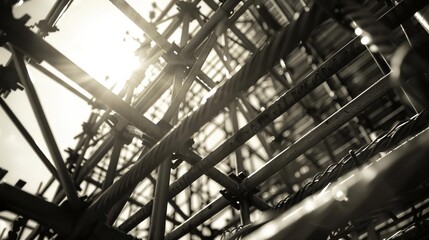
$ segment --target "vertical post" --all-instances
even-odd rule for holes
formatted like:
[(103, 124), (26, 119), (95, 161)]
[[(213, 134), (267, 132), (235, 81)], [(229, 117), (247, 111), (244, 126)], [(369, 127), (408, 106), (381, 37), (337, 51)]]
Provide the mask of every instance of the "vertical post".
[(121, 151), (123, 144), (122, 136), (120, 136), (121, 132), (118, 132), (114, 144), (110, 158), (110, 160), (107, 171), (106, 176), (106, 177), (102, 186), (102, 191), (104, 191), (113, 183), (116, 173), (117, 166), (118, 164)]
[[(249, 206), (246, 198), (242, 198), (239, 202), (240, 206), (240, 210), (241, 224), (244, 225), (250, 224), (250, 215)], [(233, 102), (230, 107), (230, 117), (233, 129), (233, 132), (236, 133), (239, 129), (238, 119), (237, 112), (237, 106), (236, 102)], [(244, 160), (242, 155), (241, 148), (240, 147), (235, 150), (236, 162), (236, 173), (237, 175), (243, 172), (244, 174), (245, 170), (244, 165)]]
[(171, 159), (167, 159), (160, 165), (159, 169), (154, 198), (154, 207), (152, 208), (152, 212), (150, 221), (149, 235), (149, 239), (164, 239), (165, 227), (167, 206), (168, 200), (168, 190), (170, 177)]
[[(167, 205), (169, 198), (169, 183), (170, 179), (171, 159), (165, 159), (161, 164), (159, 168), (154, 198), (154, 206), (152, 209), (151, 220), (149, 231), (149, 239), (164, 239)], [(180, 88), (181, 88), (184, 75), (182, 70), (179, 68), (176, 73), (173, 85), (172, 94), (172, 101), (171, 105), (173, 105), (176, 96)], [(180, 45), (184, 45), (188, 41), (189, 33), (189, 24), (190, 18), (186, 12), (183, 21), (183, 28)], [(165, 114), (163, 119), (174, 124), (177, 122), (177, 113), (170, 115)]]

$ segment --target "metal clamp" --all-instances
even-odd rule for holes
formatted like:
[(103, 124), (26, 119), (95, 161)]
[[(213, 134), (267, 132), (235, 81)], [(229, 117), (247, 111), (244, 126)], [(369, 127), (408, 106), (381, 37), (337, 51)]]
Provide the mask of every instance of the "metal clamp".
[[(240, 209), (240, 201), (247, 201), (249, 204), (254, 205), (251, 197), (250, 196), (254, 194), (260, 190), (256, 188), (252, 191), (248, 192), (243, 192), (243, 193), (239, 195), (231, 192), (226, 189), (224, 189), (220, 190), (220, 194), (221, 193), (223, 197), (229, 201), (231, 206), (238, 210)], [(237, 175), (233, 174), (235, 173), (231, 173), (227, 176), (229, 177), (236, 182), (240, 184), (247, 178), (246, 174), (242, 172), (241, 172)]]

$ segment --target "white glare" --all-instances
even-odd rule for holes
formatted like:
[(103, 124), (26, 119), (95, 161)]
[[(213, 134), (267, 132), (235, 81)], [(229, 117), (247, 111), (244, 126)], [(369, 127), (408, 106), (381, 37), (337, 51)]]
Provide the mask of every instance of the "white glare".
[(337, 201), (348, 201), (348, 199), (346, 195), (343, 191), (339, 190), (338, 189), (335, 193), (335, 196), (334, 196)]
[(374, 45), (371, 45), (369, 48), (371, 52), (378, 52), (378, 47)]
[(429, 24), (423, 16), (418, 12), (416, 13), (414, 14), (416, 15), (414, 15), (417, 20), (422, 26), (426, 31), (427, 32), (429, 33)]
[(361, 28), (357, 27), (355, 30), (355, 34), (358, 36), (362, 35), (363, 31)]
[(371, 38), (367, 36), (363, 36), (361, 39), (361, 43), (364, 45), (367, 45), (371, 43)]

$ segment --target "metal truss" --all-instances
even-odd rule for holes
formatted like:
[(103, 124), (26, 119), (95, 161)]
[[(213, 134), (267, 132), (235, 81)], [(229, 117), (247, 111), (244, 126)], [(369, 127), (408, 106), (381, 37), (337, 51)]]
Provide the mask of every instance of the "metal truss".
[[(427, 0), (382, 1), (226, 0), (219, 2), (213, 0), (171, 1), (163, 5), (153, 2), (148, 21), (132, 1), (110, 0), (111, 4), (143, 32), (136, 53), (140, 58), (140, 64), (123, 86), (107, 88), (45, 40), (56, 33), (62, 18), (73, 4), (73, 0), (56, 0), (46, 18), (32, 27), (26, 26), (29, 16), (15, 18), (12, 9), (17, 0), (0, 0), (0, 44), (12, 57), (0, 70), (0, 106), (53, 176), (36, 193), (22, 191), (23, 181), (13, 185), (0, 183), (0, 210), (9, 211), (0, 217), (11, 225), (0, 236), (10, 239), (237, 239), (247, 235), (261, 239), (290, 237), (294, 239), (318, 237), (334, 239), (369, 237), (390, 237), (406, 223), (407, 227), (422, 223), (427, 218), (411, 219), (416, 205), (426, 217), (427, 189), (420, 186), (427, 180), (420, 171), (428, 165), (421, 161), (427, 134), (409, 142), (417, 146), (398, 148), (397, 154), (366, 170), (355, 170), (352, 174), (363, 175), (368, 171), (379, 173), (395, 186), (382, 202), (382, 177), (354, 181), (350, 188), (350, 210), (335, 214), (327, 229), (309, 228), (307, 219), (320, 224), (325, 220), (312, 208), (285, 225), (281, 219), (287, 218), (318, 191), (325, 191), (331, 183), (423, 130), (427, 125), (428, 56)], [(48, 120), (56, 117), (46, 115), (30, 74), (34, 70), (39, 71), (90, 105), (92, 110), (75, 142), (64, 155), (59, 148)], [(7, 102), (7, 97), (17, 91), (25, 91), (49, 151), (46, 155)], [(378, 210), (371, 203), (382, 204), (401, 196), (405, 190), (413, 191), (414, 196), (406, 195), (407, 207), (396, 205), (382, 212), (395, 213), (394, 222), (367, 213)], [(403, 173), (397, 169), (406, 158), (413, 158), (404, 177), (418, 176), (419, 181), (397, 183), (393, 176)], [(333, 200), (316, 201), (326, 213), (341, 207)], [(359, 193), (366, 185), (372, 194), (361, 204)], [(0, 179), (6, 174), (6, 170), (0, 169)], [(392, 128), (397, 121), (407, 121)]]

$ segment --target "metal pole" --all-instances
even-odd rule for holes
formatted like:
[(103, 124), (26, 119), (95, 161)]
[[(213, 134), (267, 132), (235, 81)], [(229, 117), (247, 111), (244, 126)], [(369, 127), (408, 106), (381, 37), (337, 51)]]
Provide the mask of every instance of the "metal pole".
[[(167, 206), (169, 198), (168, 193), (170, 177), (171, 163), (171, 158), (167, 157), (161, 164), (158, 171), (157, 181), (155, 185), (155, 191), (153, 200), (154, 204), (152, 211), (150, 220), (149, 235), (149, 239), (164, 239), (166, 218)], [(179, 68), (176, 73), (173, 86), (172, 95), (172, 101), (170, 107), (173, 105), (178, 90), (182, 84), (183, 76), (184, 75), (183, 71)], [(169, 116), (166, 120), (173, 124), (177, 122), (177, 114)], [(182, 44), (187, 38), (183, 36), (189, 33), (182, 32)], [(184, 22), (184, 26), (190, 23), (189, 22)], [(165, 114), (163, 118), (166, 118)], [(184, 20), (186, 21), (186, 16)]]
[(170, 2), (168, 4), (163, 10), (160, 14), (161, 15), (158, 15), (154, 21), (154, 23), (156, 23), (162, 20), (162, 19), (175, 4), (178, 1), (176, 0), (170, 0)]
[(5, 183), (0, 183), (0, 202), (3, 210), (6, 209), (15, 213), (32, 219), (39, 223), (54, 229), (58, 234), (66, 234), (71, 233), (73, 221), (68, 211), (52, 203), (48, 202), (37, 196), (32, 195)]
[(182, 121), (180, 125), (172, 130), (125, 174), (97, 199), (90, 207), (90, 209), (97, 210), (106, 209), (120, 199), (123, 193), (134, 187), (162, 162), (163, 159), (177, 147), (177, 143), (183, 143), (197, 130), (226, 106), (242, 91), (248, 88), (258, 80), (267, 70), (274, 66), (279, 59), (294, 49), (301, 40), (307, 38), (314, 27), (327, 18), (325, 14), (315, 7), (308, 12), (304, 12), (298, 19), (276, 34), (271, 41), (259, 52), (253, 55), (246, 65), (241, 68), (239, 72), (221, 86), (217, 90), (211, 97), (206, 100), (206, 103)]
[[(421, 183), (427, 181), (427, 171), (428, 165), (427, 156), (429, 152), (427, 145), (429, 138), (427, 130), (417, 136), (390, 153), (386, 156), (360, 169), (354, 171), (345, 176), (339, 181), (331, 185), (330, 187), (323, 190), (323, 195), (320, 194), (301, 203), (294, 208), (282, 214), (275, 219), (245, 238), (246, 239), (282, 239), (286, 237), (293, 239), (299, 238), (310, 239), (315, 239), (324, 238), (331, 232), (327, 229), (336, 229), (344, 225), (345, 222), (360, 216), (364, 213), (371, 212), (389, 203), (400, 193), (408, 192), (409, 190), (421, 185)], [(277, 231), (266, 232), (266, 230), (274, 227)], [(312, 210), (305, 206), (312, 205)]]
[[(247, 200), (245, 196), (243, 198), (239, 200), (240, 210), (241, 222), (244, 226), (250, 223), (250, 216), (249, 205)], [(246, 171), (244, 167), (244, 160), (242, 155), (241, 148), (237, 148), (235, 151), (236, 161), (236, 173), (237, 177), (240, 173), (246, 173)], [(230, 107), (230, 117), (234, 133), (238, 131), (239, 128), (237, 112), (237, 106), (236, 102), (233, 102)]]
[(159, 46), (165, 51), (167, 52), (171, 48), (171, 44), (159, 33), (158, 32), (153, 25), (148, 22), (133, 8), (125, 1), (123, 0), (111, 0), (109, 1), (113, 4), (128, 17), (132, 21), (139, 27)]
[(287, 165), (296, 158), (323, 139), (336, 129), (347, 122), (367, 107), (375, 100), (382, 96), (390, 90), (391, 90), (388, 80), (388, 74), (383, 77), (366, 90), (339, 110), (318, 125), (288, 148), (284, 150), (268, 162), (262, 167), (253, 173), (246, 179), (244, 180), (244, 184), (247, 189), (252, 189), (260, 184), (275, 172)]
[(12, 121), (17, 128), (21, 133), (28, 143), (32, 148), (46, 167), (56, 179), (59, 179), (58, 176), (57, 172), (55, 168), (42, 151), (34, 140), (30, 134), (16, 116), (3, 99), (0, 98), (0, 104), (5, 112)]
[(168, 194), (168, 189), (170, 177), (171, 159), (166, 159), (160, 166), (159, 168), (157, 181), (155, 185), (154, 203), (154, 207), (152, 209), (152, 213), (150, 221), (149, 235), (149, 239), (160, 239), (160, 240), (164, 238), (165, 230), (165, 222), (166, 217), (167, 205), (169, 199)]
[(190, 218), (181, 224), (173, 231), (164, 236), (166, 240), (178, 239), (188, 233), (193, 229), (199, 226), (200, 224), (213, 216), (229, 205), (229, 201), (222, 196), (220, 196), (213, 201)]
[(161, 136), (161, 131), (159, 127), (145, 117), (139, 112), (95, 80), (91, 76), (54, 48), (36, 35), (30, 30), (25, 27), (22, 23), (17, 20), (3, 17), (0, 22), (0, 26), (8, 35), (8, 40), (15, 46), (30, 56), (35, 58), (45, 60), (51, 65), (67, 77), (75, 82), (89, 93), (96, 97), (98, 101), (102, 102), (118, 113), (142, 131), (154, 136)]
[(191, 55), (207, 37), (212, 30), (223, 20), (226, 20), (230, 15), (230, 14), (238, 4), (241, 1), (237, 0), (226, 0), (210, 18), (201, 28), (182, 50), (180, 55), (185, 58)]
[(91, 105), (92, 101), (92, 100), (80, 92), (76, 89), (66, 83), (61, 79), (57, 76), (42, 66), (34, 61), (35, 60), (30, 60), (29, 63), (35, 68), (44, 74), (48, 77), (56, 82), (80, 98), (84, 101)]
[[(203, 159), (195, 164), (190, 170), (177, 180), (170, 186), (170, 196), (174, 197), (194, 181), (211, 169), (217, 164), (261, 130), (279, 116), (318, 86), (365, 50), (365, 47), (356, 39), (340, 50), (324, 63), (316, 70), (311, 73), (303, 80), (293, 88), (284, 94), (269, 107), (250, 122), (244, 126), (231, 137), (210, 153)], [(124, 222), (124, 224), (130, 222), (131, 218)], [(135, 218), (133, 219), (134, 225), (136, 224)], [(136, 217), (142, 221), (142, 217)], [(131, 230), (128, 226), (125, 230)]]
[(28, 98), (29, 96), (30, 103), (35, 115), (45, 141), (52, 157), (58, 173), (59, 180), (66, 194), (73, 209), (80, 209), (80, 204), (76, 189), (63, 160), (57, 144), (51, 130), (43, 109), (31, 80), (24, 61), (24, 57), (13, 48), (15, 47), (9, 46), (12, 53), (13, 61), (22, 84), (24, 85)]
[[(317, 126), (301, 138), (288, 148), (277, 155), (258, 170), (243, 181), (243, 187), (249, 190), (254, 188), (271, 177), (274, 174), (291, 162), (331, 133), (336, 129), (354, 117), (355, 115), (363, 110), (375, 100), (382, 96), (390, 90), (388, 75), (382, 78), (346, 105)], [(165, 239), (177, 239), (183, 236), (185, 230), (199, 225), (208, 219), (207, 216), (211, 217), (219, 211), (213, 212), (207, 206), (199, 212), (204, 212), (204, 215), (196, 214), (183, 223), (176, 229), (167, 235)]]
[(163, 120), (167, 122), (178, 112), (180, 104), (184, 101), (187, 93), (191, 87), (197, 75), (211, 51), (212, 47), (216, 43), (217, 37), (215, 33), (212, 33), (209, 38), (209, 39), (204, 47), (204, 49), (201, 53), (198, 59), (193, 66), (190, 71), (186, 78), (184, 79), (183, 84), (180, 88), (177, 93), (174, 97), (171, 103), (163, 117)]
[(106, 175), (104, 182), (102, 186), (102, 191), (105, 191), (113, 182), (116, 175), (117, 166), (119, 161), (120, 154), (124, 143), (123, 144), (122, 136), (120, 136), (121, 132), (117, 132), (118, 135), (114, 141), (112, 152), (110, 157), (110, 161), (108, 167)]
[[(58, 21), (74, 0), (57, 0), (54, 4), (54, 5), (49, 12), (44, 20), (45, 22), (45, 27), (48, 29), (39, 29), (37, 33), (39, 35), (43, 37), (47, 36), (49, 32), (49, 27), (50, 28), (54, 27)], [(48, 32), (43, 32), (43, 30), (47, 30)]]
[(75, 177), (77, 185), (78, 184), (80, 184), (85, 178), (93, 169), (102, 159), (105, 155), (111, 148), (114, 144), (114, 137), (112, 136), (108, 136), (104, 141), (87, 161), (80, 170), (79, 172), (75, 172)]

